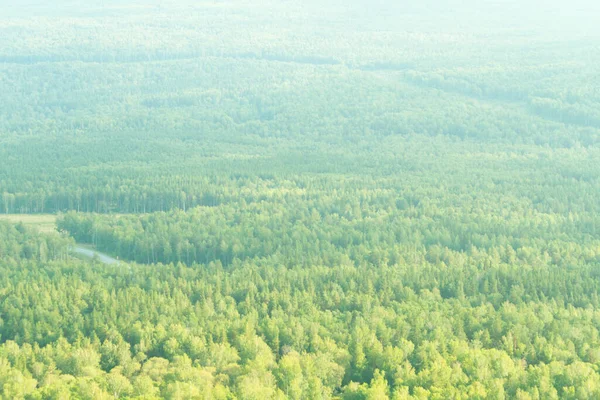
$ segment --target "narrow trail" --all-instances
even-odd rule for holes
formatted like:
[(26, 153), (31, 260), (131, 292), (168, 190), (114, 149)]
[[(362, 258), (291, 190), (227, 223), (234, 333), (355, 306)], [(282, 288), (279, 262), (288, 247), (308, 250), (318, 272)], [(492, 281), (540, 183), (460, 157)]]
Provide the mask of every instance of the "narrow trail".
[(105, 264), (117, 264), (121, 261), (110, 256), (92, 249), (91, 249), (77, 245), (73, 248), (73, 252), (87, 257), (94, 258), (96, 255), (100, 261)]

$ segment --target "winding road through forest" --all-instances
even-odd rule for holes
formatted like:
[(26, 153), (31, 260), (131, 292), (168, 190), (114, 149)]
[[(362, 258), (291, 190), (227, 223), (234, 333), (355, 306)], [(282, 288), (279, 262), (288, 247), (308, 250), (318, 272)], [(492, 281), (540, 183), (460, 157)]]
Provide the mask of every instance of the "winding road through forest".
[(87, 257), (94, 258), (96, 255), (100, 261), (105, 264), (117, 264), (121, 261), (110, 256), (92, 249), (78, 245), (73, 247), (73, 252)]

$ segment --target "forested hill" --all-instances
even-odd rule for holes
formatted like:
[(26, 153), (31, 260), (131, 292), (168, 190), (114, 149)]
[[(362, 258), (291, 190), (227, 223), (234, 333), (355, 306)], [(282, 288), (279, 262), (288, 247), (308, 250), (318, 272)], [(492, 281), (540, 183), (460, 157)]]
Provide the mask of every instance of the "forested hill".
[[(21, 215), (58, 222), (43, 233), (23, 224), (0, 222), (0, 397), (8, 399), (370, 399), (600, 399), (600, 52), (599, 5), (586, 1), (424, 1), (412, 4), (378, 0), (270, 1), (104, 0), (96, 3), (76, 0), (0, 2), (0, 211), (11, 222)], [(122, 260), (117, 266), (75, 257), (71, 250), (77, 241)]]
[[(432, 16), (425, 7), (405, 8), (381, 2), (371, 6), (355, 1), (342, 8), (332, 1), (322, 6), (272, 2), (171, 3), (87, 6), (60, 1), (51, 9), (38, 4), (35, 18), (5, 17), (0, 28), (0, 132), (0, 211), (38, 213), (72, 210), (100, 212), (151, 212), (224, 202), (230, 197), (229, 186), (237, 197), (246, 183), (239, 178), (280, 178), (296, 181), (299, 174), (392, 175), (406, 180), (423, 177), (447, 182), (446, 173), (469, 177), (475, 171), (492, 180), (502, 168), (509, 180), (535, 179), (531, 174), (551, 174), (551, 179), (595, 179), (600, 127), (598, 72), (597, 29), (586, 29), (587, 13), (575, 8), (561, 18), (569, 30), (558, 36), (542, 23), (532, 24), (515, 15), (510, 30), (502, 23), (510, 8), (491, 13), (484, 5), (442, 7)], [(554, 21), (562, 7), (551, 3), (534, 15)]]

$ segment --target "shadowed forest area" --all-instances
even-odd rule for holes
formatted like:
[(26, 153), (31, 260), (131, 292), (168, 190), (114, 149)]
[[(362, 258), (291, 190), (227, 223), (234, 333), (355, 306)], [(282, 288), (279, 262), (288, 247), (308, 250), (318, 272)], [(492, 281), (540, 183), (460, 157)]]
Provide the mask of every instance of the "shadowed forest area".
[[(0, 298), (0, 396), (7, 399), (569, 399), (600, 398), (600, 52), (599, 5), (586, 1), (426, 1), (411, 5), (388, 1), (245, 1), (129, 0), (0, 2), (0, 211)], [(72, 255), (75, 243), (90, 246), (122, 261), (111, 265)]]

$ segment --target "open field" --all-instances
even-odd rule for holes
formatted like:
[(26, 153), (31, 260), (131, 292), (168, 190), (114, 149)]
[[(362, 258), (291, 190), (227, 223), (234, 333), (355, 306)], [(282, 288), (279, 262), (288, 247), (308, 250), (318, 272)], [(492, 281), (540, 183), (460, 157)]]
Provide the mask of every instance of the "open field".
[(57, 216), (53, 214), (2, 214), (0, 217), (0, 221), (9, 221), (15, 223), (21, 222), (25, 225), (29, 227), (34, 227), (39, 231), (43, 233), (47, 233), (56, 232), (56, 220)]
[[(0, 217), (0, 221), (8, 221), (14, 223), (22, 222), (26, 226), (34, 228), (42, 233), (56, 233), (56, 223), (57, 215), (51, 214), (2, 214)], [(89, 259), (93, 258), (94, 254), (98, 254), (98, 259), (103, 263), (108, 264), (119, 263), (118, 259), (113, 258), (106, 254), (97, 251), (94, 246), (87, 244), (78, 244), (74, 249), (74, 253), (84, 259)]]

